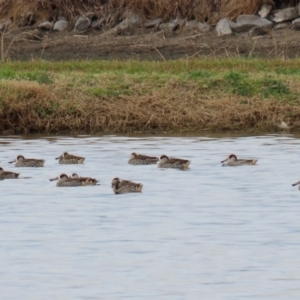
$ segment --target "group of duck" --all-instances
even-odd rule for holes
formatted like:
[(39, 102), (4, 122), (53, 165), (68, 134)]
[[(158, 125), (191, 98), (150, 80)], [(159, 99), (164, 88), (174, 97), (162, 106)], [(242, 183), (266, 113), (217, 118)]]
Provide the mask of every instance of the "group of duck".
[[(191, 161), (189, 160), (178, 158), (170, 158), (166, 155), (159, 156), (160, 158), (152, 156), (142, 155), (143, 154), (132, 153), (128, 162), (129, 164), (136, 165), (143, 165), (158, 164), (158, 168), (168, 168), (184, 170), (188, 170)], [(90, 177), (80, 177), (76, 172), (69, 176), (63, 173), (56, 177), (48, 180), (53, 181), (58, 179), (56, 186), (61, 187), (69, 187), (93, 185), (99, 185), (98, 180)], [(135, 192), (142, 192), (143, 184), (121, 179), (115, 176), (112, 181), (111, 186), (115, 194), (121, 194)], [(20, 154), (15, 160), (8, 162), (11, 163), (15, 163), (15, 167), (43, 167), (45, 163), (45, 160), (41, 159), (26, 158)], [(257, 163), (257, 159), (237, 159), (237, 155), (230, 154), (225, 160), (221, 161), (222, 166), (231, 166), (254, 165)], [(64, 152), (62, 155), (56, 158), (60, 164), (84, 164), (85, 157), (74, 155)], [(9, 179), (18, 179), (20, 174), (9, 171), (5, 171), (0, 166), (0, 180)], [(299, 185), (299, 191), (300, 189), (300, 181), (298, 181), (291, 186)]]

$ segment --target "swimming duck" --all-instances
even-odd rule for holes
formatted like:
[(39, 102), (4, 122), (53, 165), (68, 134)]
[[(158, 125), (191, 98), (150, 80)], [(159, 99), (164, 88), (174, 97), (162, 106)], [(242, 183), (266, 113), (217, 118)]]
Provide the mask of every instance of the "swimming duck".
[(62, 155), (54, 159), (58, 160), (57, 159), (59, 160), (59, 164), (83, 164), (83, 163), (85, 159), (84, 157), (77, 156), (70, 154), (66, 152), (65, 151)]
[(294, 186), (299, 185), (298, 188), (300, 191), (300, 181), (297, 182), (291, 185)]
[(61, 187), (66, 187), (83, 186), (92, 185), (91, 182), (90, 178), (70, 178), (65, 174), (60, 174), (59, 176), (48, 180), (52, 181), (57, 180), (58, 180), (56, 186)]
[(233, 154), (231, 154), (224, 160), (220, 162), (224, 164), (221, 166), (227, 166), (225, 165), (232, 166), (249, 165), (255, 165), (258, 160), (254, 159), (237, 159), (237, 156)]
[(18, 155), (16, 159), (8, 163), (15, 163), (15, 167), (43, 167), (45, 162), (45, 160), (41, 159), (33, 159), (29, 158), (25, 159), (24, 156), (20, 155)]
[(85, 183), (86, 181), (87, 185), (101, 185), (96, 183), (98, 183), (98, 180), (95, 179), (90, 177), (82, 177), (77, 174), (78, 173), (73, 173), (70, 178), (80, 178), (86, 180)]
[(137, 183), (127, 180), (121, 180), (117, 177), (112, 180), (112, 188), (115, 194), (120, 194), (136, 192), (142, 192), (143, 185), (139, 183)]
[(189, 168), (191, 161), (183, 159), (175, 158), (169, 158), (168, 156), (164, 155), (163, 154), (160, 158), (158, 166), (160, 168), (175, 168), (184, 170)]
[(0, 167), (0, 179), (18, 179), (18, 178), (20, 174), (18, 173), (13, 172), (9, 171), (4, 171), (2, 167)]
[(135, 153), (132, 153), (128, 162), (129, 164), (138, 165), (142, 165), (155, 164), (157, 163), (159, 159), (156, 157), (148, 156)]

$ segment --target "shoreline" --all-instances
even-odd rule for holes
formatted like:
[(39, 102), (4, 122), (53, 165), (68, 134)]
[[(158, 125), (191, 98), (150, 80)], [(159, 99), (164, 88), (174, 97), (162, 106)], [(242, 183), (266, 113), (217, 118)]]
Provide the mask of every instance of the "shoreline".
[(181, 60), (161, 62), (131, 60), (127, 61), (80, 61), (58, 62), (35, 61), (27, 62), (12, 62), (0, 63), (0, 133), (17, 134), (68, 134), (72, 133), (91, 134), (133, 134), (138, 133), (149, 134), (178, 133), (182, 134), (194, 132), (201, 133), (245, 133), (249, 134), (263, 132), (274, 133), (281, 132), (277, 125), (284, 120), (291, 128), (291, 132), (297, 132), (300, 127), (300, 95), (299, 78), (300, 60), (270, 60), (231, 58), (232, 59), (200, 58), (192, 60)]

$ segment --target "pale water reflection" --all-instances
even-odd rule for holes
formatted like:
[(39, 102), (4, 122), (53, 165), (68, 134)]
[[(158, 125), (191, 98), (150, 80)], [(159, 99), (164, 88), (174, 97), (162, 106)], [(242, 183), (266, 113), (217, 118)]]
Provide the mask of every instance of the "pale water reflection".
[[(290, 185), (300, 179), (300, 140), (291, 136), (225, 137), (122, 137), (114, 136), (73, 138), (69, 137), (50, 137), (31, 139), (4, 137), (0, 139), (0, 167), (21, 173), (21, 177), (33, 177), (29, 179), (0, 181), (1, 194), (0, 209), (0, 283), (1, 299), (229, 299), (299, 299), (300, 291), (300, 220), (300, 190)], [(155, 165), (135, 166), (127, 164), (131, 151), (156, 156), (163, 154), (192, 160), (189, 171), (158, 169)], [(59, 188), (48, 179), (63, 173), (70, 174), (74, 172), (84, 176), (91, 176), (100, 180), (101, 186), (69, 188)], [(112, 178), (116, 176), (144, 183), (143, 194), (114, 195), (110, 186)], [(45, 168), (16, 168), (7, 163), (20, 154), (29, 157), (46, 159)], [(221, 167), (220, 161), (233, 152), (237, 157), (258, 159), (257, 166)], [(55, 158), (65, 151), (86, 157), (84, 165), (59, 165)]]

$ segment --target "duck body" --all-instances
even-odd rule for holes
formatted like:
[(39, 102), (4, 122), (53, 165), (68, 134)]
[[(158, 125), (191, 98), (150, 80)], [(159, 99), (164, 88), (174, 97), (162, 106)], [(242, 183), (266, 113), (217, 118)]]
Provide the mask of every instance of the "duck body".
[(254, 159), (237, 159), (237, 156), (233, 154), (230, 154), (225, 160), (221, 161), (223, 167), (224, 166), (233, 166), (250, 165), (254, 165), (256, 164), (258, 160)]
[(136, 153), (132, 153), (130, 159), (128, 161), (129, 164), (138, 165), (142, 165), (155, 164), (157, 163), (159, 159), (156, 157), (149, 156), (145, 155), (138, 154)]
[(66, 152), (64, 152), (61, 156), (57, 157), (56, 160), (58, 159), (59, 160), (59, 164), (83, 164), (83, 163), (85, 159), (86, 158), (70, 154)]
[(158, 166), (160, 168), (172, 168), (181, 169), (183, 170), (188, 169), (191, 162), (191, 161), (183, 159), (177, 158), (169, 158), (168, 156), (164, 155), (163, 154), (160, 158)]
[(0, 181), (2, 177), (2, 179), (18, 179), (20, 174), (18, 173), (13, 172), (9, 171), (4, 171), (3, 168), (0, 167)]
[(143, 185), (139, 183), (137, 183), (127, 180), (121, 180), (117, 177), (112, 180), (112, 188), (115, 194), (134, 193), (138, 192), (142, 192)]
[(69, 177), (65, 174), (60, 174), (59, 176), (54, 178), (50, 179), (50, 181), (58, 180), (58, 183), (57, 181), (56, 186), (61, 187), (71, 187), (84, 186), (91, 185), (89, 181), (89, 177), (88, 179), (84, 178), (71, 178)]
[(79, 178), (84, 180), (87, 186), (88, 185), (101, 185), (97, 183), (100, 182), (96, 179), (89, 177), (82, 177), (77, 174), (78, 173), (73, 173), (71, 176), (71, 178)]
[(43, 167), (45, 162), (45, 160), (41, 159), (35, 159), (29, 158), (25, 159), (24, 156), (20, 155), (16, 157), (16, 159), (8, 163), (15, 163), (15, 167)]

